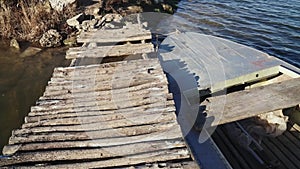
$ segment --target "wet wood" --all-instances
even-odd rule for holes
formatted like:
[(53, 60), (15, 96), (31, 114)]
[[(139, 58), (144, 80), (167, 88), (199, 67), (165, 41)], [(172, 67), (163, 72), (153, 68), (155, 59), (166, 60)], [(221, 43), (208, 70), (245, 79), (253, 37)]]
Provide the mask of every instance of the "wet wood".
[(294, 106), (300, 104), (300, 78), (293, 79), (281, 82), (268, 85), (238, 92), (228, 94), (225, 96), (217, 96), (209, 98), (200, 105), (206, 108), (207, 116), (216, 119), (221, 119), (219, 120), (212, 121), (211, 125), (214, 126), (235, 121), (243, 119), (261, 114)]

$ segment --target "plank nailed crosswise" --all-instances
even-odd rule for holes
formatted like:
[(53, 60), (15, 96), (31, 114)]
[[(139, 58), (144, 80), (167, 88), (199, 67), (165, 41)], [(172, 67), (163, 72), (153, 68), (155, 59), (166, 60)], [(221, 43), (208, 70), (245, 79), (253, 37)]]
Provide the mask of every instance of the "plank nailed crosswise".
[[(129, 61), (108, 64), (61, 68), (56, 68), (44, 94), (31, 109), (22, 127), (13, 131), (8, 144), (3, 150), (3, 154), (11, 157), (0, 159), (0, 166), (15, 167), (21, 167), (72, 168), (90, 168), (115, 167), (132, 166), (137, 165), (142, 166), (146, 163), (169, 162), (183, 160), (189, 164), (194, 164), (183, 139), (181, 133), (181, 129), (176, 120), (174, 101), (167, 87), (168, 83), (157, 59)], [(115, 70), (120, 72), (116, 75)]]
[(253, 88), (251, 89), (228, 94), (225, 96), (217, 96), (209, 98), (201, 104), (205, 109), (208, 118), (215, 119), (221, 119), (219, 120), (212, 121), (211, 125), (214, 126), (235, 121), (255, 116), (260, 114), (291, 107), (298, 105), (300, 102), (300, 78), (295, 78), (293, 79), (260, 87)]
[(130, 55), (148, 53), (154, 52), (154, 48), (153, 44), (149, 43), (145, 44), (132, 44), (118, 45), (106, 46), (92, 47), (94, 48), (87, 47), (83, 47), (71, 48), (67, 51), (66, 58), (67, 59), (81, 58), (88, 57), (98, 58), (111, 57), (125, 56)]
[(91, 42), (104, 43), (115, 43), (127, 41), (135, 41), (151, 39), (151, 33), (150, 31), (140, 27), (140, 25), (133, 25), (129, 27), (125, 27), (121, 29), (112, 29), (102, 30), (98, 30), (87, 32), (83, 32), (78, 36), (77, 41), (81, 43)]

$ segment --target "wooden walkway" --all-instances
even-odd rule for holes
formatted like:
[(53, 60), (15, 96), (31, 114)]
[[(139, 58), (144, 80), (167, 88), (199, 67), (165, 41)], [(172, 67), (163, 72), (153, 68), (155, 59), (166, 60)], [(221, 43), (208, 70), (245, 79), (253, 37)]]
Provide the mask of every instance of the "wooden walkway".
[[(43, 94), (32, 108), (21, 128), (13, 131), (8, 144), (3, 150), (4, 157), (0, 159), (0, 166), (10, 168), (130, 168), (134, 167), (141, 168), (194, 168), (198, 167), (193, 161), (181, 133), (181, 129), (177, 122), (172, 94), (168, 92), (168, 82), (159, 62), (157, 59), (140, 59), (133, 60), (91, 65), (55, 68), (54, 72)], [(124, 56), (137, 53), (146, 54), (154, 50), (144, 40), (152, 38), (148, 31), (141, 30), (142, 34), (131, 34), (131, 29), (121, 30), (101, 30), (90, 33), (82, 33), (78, 41), (85, 42), (84, 47), (70, 49), (67, 53), (67, 58), (77, 59), (87, 57), (109, 57)], [(87, 44), (91, 42), (110, 44), (113, 38), (123, 38), (113, 42), (129, 42), (112, 48), (105, 46), (91, 47)], [(115, 37), (110, 36), (114, 34), (105, 34), (111, 31), (115, 31)], [(127, 50), (127, 46), (132, 46), (131, 51)], [(132, 45), (131, 41), (140, 41)], [(109, 52), (104, 51), (109, 48)]]

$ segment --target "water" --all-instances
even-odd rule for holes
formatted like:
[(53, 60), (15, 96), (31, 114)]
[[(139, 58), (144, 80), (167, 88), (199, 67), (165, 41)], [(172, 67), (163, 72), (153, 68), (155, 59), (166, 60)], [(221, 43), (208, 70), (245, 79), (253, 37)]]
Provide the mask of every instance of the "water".
[(184, 30), (200, 32), (206, 34), (222, 37), (245, 45), (250, 46), (286, 61), (300, 68), (300, 0), (279, 0), (275, 1), (267, 0), (196, 0), (183, 0), (179, 3), (179, 7), (175, 15), (175, 19), (180, 30)]
[(0, 151), (7, 142), (11, 134), (12, 130), (20, 127), (24, 120), (24, 117), (28, 114), (31, 105), (34, 105), (35, 101), (41, 96), (54, 68), (58, 66), (67, 66), (68, 62), (64, 60), (65, 54), (65, 50), (47, 50), (37, 54), (36, 55), (23, 58), (20, 55), (20, 53), (0, 42)]
[[(179, 8), (174, 16), (176, 19), (175, 24), (182, 30), (194, 31), (217, 36), (232, 40), (236, 42), (250, 46), (280, 58), (299, 67), (300, 67), (300, 0), (279, 0), (275, 1), (267, 0), (190, 0), (182, 0), (179, 4)], [(30, 110), (30, 106), (34, 104), (38, 97), (42, 95), (47, 82), (51, 76), (53, 68), (59, 66), (68, 65), (64, 59), (64, 51), (48, 50), (31, 57), (23, 58), (19, 57), (19, 53), (15, 52), (0, 42), (0, 141), (0, 150), (4, 144), (6, 144), (12, 130), (21, 126), (24, 118)]]

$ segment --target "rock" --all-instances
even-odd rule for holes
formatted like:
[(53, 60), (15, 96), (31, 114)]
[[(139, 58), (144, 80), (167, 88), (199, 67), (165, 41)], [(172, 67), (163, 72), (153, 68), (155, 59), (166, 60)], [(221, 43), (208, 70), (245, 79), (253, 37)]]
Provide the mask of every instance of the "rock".
[(142, 7), (140, 6), (132, 5), (134, 6), (128, 6), (127, 8), (127, 12), (130, 13), (142, 13), (143, 11)]
[(116, 26), (110, 23), (108, 23), (104, 25), (104, 28), (107, 29), (114, 29), (115, 27)]
[(50, 4), (52, 8), (53, 9), (57, 11), (63, 11), (63, 8), (70, 4), (74, 3), (76, 0), (49, 0)]
[(49, 30), (45, 33), (44, 33), (42, 37), (39, 41), (40, 45), (43, 47), (57, 47), (61, 45), (62, 36), (54, 29), (51, 29)]
[(10, 46), (18, 50), (20, 50), (20, 47), (18, 41), (16, 39), (12, 39), (10, 42)]
[(163, 10), (170, 13), (174, 13), (172, 6), (168, 4), (164, 4), (163, 2), (162, 6)]
[(77, 44), (77, 41), (76, 34), (70, 34), (72, 35), (68, 36), (68, 38), (63, 41), (64, 45), (69, 46), (73, 46)]
[(86, 20), (82, 22), (81, 27), (82, 29), (86, 31), (87, 30), (94, 29), (96, 24), (98, 23), (98, 20), (94, 19), (90, 20)]
[(120, 21), (124, 18), (119, 14), (107, 14), (102, 18), (105, 19), (106, 22), (110, 22), (114, 21), (115, 22), (119, 22), (117, 23), (122, 22)]
[(84, 14), (82, 13), (80, 14), (79, 14), (75, 16), (74, 17), (69, 19), (66, 21), (69, 26), (77, 27), (79, 24), (80, 26), (80, 24), (84, 19)]
[(20, 55), (20, 57), (25, 57), (32, 56), (40, 52), (42, 49), (34, 47), (28, 47), (27, 49), (23, 51)]

